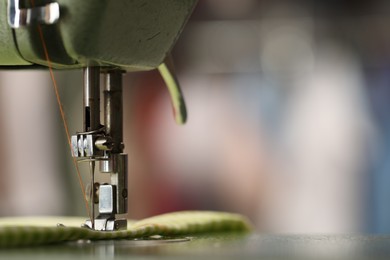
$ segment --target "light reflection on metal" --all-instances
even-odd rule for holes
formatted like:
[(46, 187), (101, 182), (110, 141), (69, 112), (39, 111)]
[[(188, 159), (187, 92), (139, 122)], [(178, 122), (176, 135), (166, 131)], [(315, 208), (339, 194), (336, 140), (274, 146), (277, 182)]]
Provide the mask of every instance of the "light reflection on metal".
[(43, 6), (39, 6), (30, 8), (19, 8), (19, 0), (8, 0), (8, 8), (7, 12), (8, 18), (8, 24), (13, 28), (17, 28), (34, 23), (49, 24), (54, 24), (59, 20), (60, 16), (60, 11), (59, 4), (55, 2), (47, 4)]

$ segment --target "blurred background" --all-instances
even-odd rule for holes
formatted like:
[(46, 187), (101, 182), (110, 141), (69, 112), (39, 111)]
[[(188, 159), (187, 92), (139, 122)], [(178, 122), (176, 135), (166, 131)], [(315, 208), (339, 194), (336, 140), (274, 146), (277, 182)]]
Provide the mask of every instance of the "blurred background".
[[(390, 232), (390, 86), (390, 1), (314, 0), (291, 1), (273, 0), (201, 0), (173, 51), (178, 74), (186, 99), (189, 118), (186, 126), (177, 126), (173, 119), (169, 97), (165, 86), (157, 71), (127, 74), (124, 79), (125, 150), (129, 155), (129, 218), (142, 218), (161, 213), (180, 210), (221, 210), (241, 213), (249, 217), (261, 232), (309, 233), (348, 232), (383, 233)], [(0, 216), (31, 215), (87, 215), (66, 140), (48, 71), (0, 71), (0, 165)], [(71, 134), (82, 129), (82, 71), (57, 71), (56, 75)], [(89, 177), (86, 167), (82, 176)]]

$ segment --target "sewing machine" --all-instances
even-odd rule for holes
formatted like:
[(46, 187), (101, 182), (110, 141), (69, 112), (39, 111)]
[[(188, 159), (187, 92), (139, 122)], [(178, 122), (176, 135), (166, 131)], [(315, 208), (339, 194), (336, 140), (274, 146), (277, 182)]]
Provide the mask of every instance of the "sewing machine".
[[(55, 69), (84, 69), (83, 96), (84, 129), (71, 136), (72, 155), (80, 162), (90, 163), (91, 179), (91, 187), (88, 193), (93, 218), (85, 223), (87, 227), (97, 230), (116, 230), (126, 228), (127, 222), (123, 215), (127, 213), (127, 155), (123, 153), (122, 73), (133, 71), (148, 70), (159, 68), (168, 86), (176, 112), (176, 121), (184, 124), (186, 117), (184, 101), (171, 64), (169, 60), (169, 53), (195, 6), (197, 0), (117, 0), (113, 1), (77, 0), (30, 0), (1, 0), (0, 6), (0, 67), (10, 69), (18, 68), (29, 69), (48, 67)], [(101, 85), (103, 85), (104, 112), (104, 122), (100, 122), (100, 107)], [(104, 181), (94, 180), (98, 174), (103, 176)], [(99, 173), (95, 173), (95, 163), (99, 164)]]

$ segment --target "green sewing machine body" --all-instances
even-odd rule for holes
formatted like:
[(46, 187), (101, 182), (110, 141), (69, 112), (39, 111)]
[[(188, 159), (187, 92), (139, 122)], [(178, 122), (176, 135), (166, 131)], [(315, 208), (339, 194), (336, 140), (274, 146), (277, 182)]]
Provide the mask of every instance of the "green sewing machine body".
[[(127, 71), (148, 70), (158, 67), (162, 63), (178, 37), (196, 4), (197, 0), (119, 0), (112, 1), (106, 0), (57, 0), (60, 10), (60, 17), (56, 23), (47, 25), (43, 23), (41, 26), (50, 57), (52, 66), (57, 69), (65, 69), (80, 68), (88, 66), (113, 66)], [(35, 64), (48, 66), (36, 26), (30, 25), (12, 29), (8, 23), (7, 12), (8, 5), (6, 0), (1, 0), (0, 5), (0, 61), (0, 66), (22, 66), (27, 67)], [(43, 0), (25, 1), (20, 0), (20, 8), (32, 8), (31, 2), (34, 2), (34, 6), (42, 6), (54, 1)]]
[[(91, 187), (95, 189), (96, 197), (91, 191), (89, 198), (91, 219), (84, 224), (98, 231), (126, 230), (127, 222), (123, 215), (127, 214), (127, 156), (124, 152), (123, 131), (122, 73), (132, 71), (149, 70), (158, 68), (167, 85), (172, 101), (176, 122), (182, 125), (186, 120), (186, 110), (184, 100), (170, 58), (169, 54), (198, 0), (0, 0), (0, 55), (0, 69), (26, 69), (50, 67), (56, 69), (84, 69), (83, 94), (83, 104), (84, 126), (82, 130), (71, 136), (67, 136), (74, 162), (90, 162)], [(57, 92), (54, 74), (50, 68), (54, 88)], [(102, 175), (109, 177), (110, 182), (103, 181)], [(103, 100), (104, 107), (100, 110), (100, 96)], [(61, 114), (65, 129), (67, 124), (62, 112)], [(61, 102), (58, 95), (57, 100), (61, 111)], [(95, 168), (99, 168), (96, 175), (95, 180)], [(104, 120), (100, 122), (102, 112)]]

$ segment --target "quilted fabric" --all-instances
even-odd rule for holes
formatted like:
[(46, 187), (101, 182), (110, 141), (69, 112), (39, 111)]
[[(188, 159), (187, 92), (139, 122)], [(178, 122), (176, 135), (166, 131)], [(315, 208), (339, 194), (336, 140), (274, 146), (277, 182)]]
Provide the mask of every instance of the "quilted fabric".
[[(79, 240), (130, 239), (143, 238), (157, 235), (169, 237), (200, 234), (227, 232), (248, 232), (252, 229), (249, 221), (241, 215), (229, 213), (204, 211), (185, 211), (165, 214), (149, 218), (139, 221), (129, 221), (127, 230), (107, 232), (108, 231), (96, 231), (85, 228), (75, 226), (75, 223), (81, 224), (84, 220), (80, 218), (19, 218), (0, 219), (0, 247), (4, 248), (6, 247), (42, 245), (47, 244)], [(66, 225), (55, 226), (55, 222)]]

